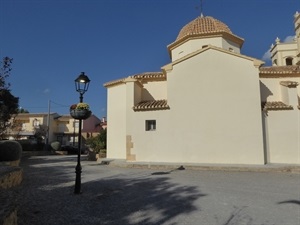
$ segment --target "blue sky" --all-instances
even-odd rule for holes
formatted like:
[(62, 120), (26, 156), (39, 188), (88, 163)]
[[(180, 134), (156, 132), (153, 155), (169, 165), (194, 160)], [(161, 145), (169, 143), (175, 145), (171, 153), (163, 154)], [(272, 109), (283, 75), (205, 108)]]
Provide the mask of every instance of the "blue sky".
[[(106, 89), (102, 86), (106, 82), (142, 72), (159, 71), (162, 66), (170, 62), (166, 46), (175, 40), (181, 28), (186, 24), (200, 15), (200, 0), (0, 0), (0, 58), (8, 56), (14, 59), (10, 79), (12, 93), (20, 99), (20, 106), (32, 113), (48, 112), (48, 101), (51, 100), (51, 112), (56, 112), (60, 114), (68, 114), (70, 105), (79, 102), (79, 95), (75, 90), (74, 81), (81, 72), (85, 72), (91, 80), (89, 91), (84, 95), (84, 101), (89, 103), (94, 114), (100, 118), (106, 115)], [(261, 60), (277, 36), (282, 40), (294, 35), (293, 15), (300, 10), (300, 0), (203, 0), (203, 16), (211, 16), (227, 24), (233, 33), (245, 39), (241, 53)]]

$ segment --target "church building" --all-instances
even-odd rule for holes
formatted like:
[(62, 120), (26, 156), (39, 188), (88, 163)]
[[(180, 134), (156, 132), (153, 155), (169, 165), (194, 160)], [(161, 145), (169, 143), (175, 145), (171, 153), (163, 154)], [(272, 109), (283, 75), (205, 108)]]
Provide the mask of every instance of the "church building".
[(161, 67), (161, 71), (137, 74), (105, 83), (107, 90), (107, 157), (111, 159), (121, 159), (132, 162), (145, 162), (237, 164), (246, 164), (261, 165), (271, 163), (300, 164), (300, 90), (298, 85), (300, 81), (300, 14), (296, 13), (294, 19), (296, 36), (292, 43), (283, 43), (277, 38), (271, 49), (272, 66), (264, 67), (264, 62), (258, 59), (241, 54), (241, 49), (245, 39), (234, 34), (226, 24), (212, 17), (206, 16), (200, 16), (190, 22), (181, 29), (175, 41), (167, 46), (171, 59), (170, 63)]

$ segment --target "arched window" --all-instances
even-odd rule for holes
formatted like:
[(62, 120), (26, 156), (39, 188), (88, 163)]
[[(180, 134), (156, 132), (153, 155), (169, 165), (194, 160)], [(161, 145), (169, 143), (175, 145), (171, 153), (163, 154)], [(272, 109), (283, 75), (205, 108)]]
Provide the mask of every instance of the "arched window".
[(292, 57), (288, 57), (287, 59), (286, 57), (286, 65), (293, 65), (293, 58)]

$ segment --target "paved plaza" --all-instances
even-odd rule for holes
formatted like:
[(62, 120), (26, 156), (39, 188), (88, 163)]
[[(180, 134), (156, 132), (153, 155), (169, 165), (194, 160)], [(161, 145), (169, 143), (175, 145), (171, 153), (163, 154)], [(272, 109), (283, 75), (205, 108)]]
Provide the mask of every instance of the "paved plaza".
[(22, 185), (17, 190), (19, 207), (18, 214), (18, 225), (25, 225), (160, 225), (295, 225), (300, 225), (300, 174), (292, 173), (258, 172), (240, 172), (218, 171), (151, 169), (124, 168), (109, 166), (86, 160), (85, 156), (82, 157), (82, 194), (74, 195), (76, 156), (51, 156), (35, 156), (22, 159), (21, 165), (24, 169), (24, 177)]

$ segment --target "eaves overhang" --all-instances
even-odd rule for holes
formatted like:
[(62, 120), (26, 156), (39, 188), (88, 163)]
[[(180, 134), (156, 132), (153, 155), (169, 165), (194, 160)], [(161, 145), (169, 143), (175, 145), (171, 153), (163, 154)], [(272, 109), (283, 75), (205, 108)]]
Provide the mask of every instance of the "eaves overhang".
[(130, 76), (116, 80), (108, 82), (104, 84), (104, 87), (108, 88), (114, 86), (127, 83), (128, 82), (137, 82), (141, 85), (144, 83), (156, 81), (165, 81), (166, 79), (166, 75), (162, 72), (143, 72), (145, 73), (141, 73)]
[(262, 102), (261, 105), (263, 111), (276, 111), (289, 110), (293, 110), (293, 106), (282, 103), (284, 102), (278, 101), (274, 101), (272, 102)]
[(273, 78), (296, 77), (300, 77), (300, 69), (299, 65), (291, 65), (289, 66), (280, 66), (262, 67), (260, 68), (259, 75), (260, 78)]
[(157, 100), (143, 101), (135, 105), (133, 108), (134, 111), (148, 111), (163, 110), (167, 110), (171, 108), (169, 106), (166, 99), (162, 99), (164, 100)]

